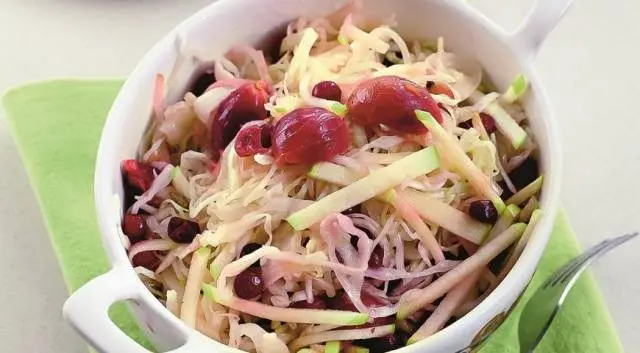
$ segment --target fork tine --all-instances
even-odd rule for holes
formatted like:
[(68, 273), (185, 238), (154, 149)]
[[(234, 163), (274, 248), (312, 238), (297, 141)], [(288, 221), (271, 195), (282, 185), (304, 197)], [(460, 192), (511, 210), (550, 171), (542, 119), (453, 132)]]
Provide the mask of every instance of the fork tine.
[(617, 246), (630, 240), (639, 235), (639, 232), (635, 232), (633, 233), (629, 233), (613, 239), (613, 241), (617, 243), (616, 247)]
[(556, 276), (553, 277), (551, 285), (555, 286), (563, 281), (561, 280), (567, 276), (567, 275), (571, 276), (575, 272), (576, 268), (579, 268), (582, 264), (590, 259), (590, 258), (603, 249), (609, 244), (611, 240), (609, 239), (599, 243), (586, 251), (582, 254), (569, 262), (562, 272), (558, 272)]
[(554, 286), (563, 282), (567, 277), (571, 277), (583, 264), (594, 256), (598, 255), (603, 251), (605, 252), (632, 238), (638, 234), (637, 231), (636, 233), (628, 234), (615, 238), (605, 240), (590, 248), (579, 256), (569, 262), (558, 271), (556, 275), (549, 279), (550, 285)]
[[(574, 259), (567, 262), (561, 267), (551, 276), (547, 278), (542, 287), (547, 288), (554, 285), (555, 279), (560, 276), (559, 275), (563, 274), (570, 268), (577, 258)], [(585, 254), (581, 255), (580, 254), (580, 259), (583, 255)]]
[(597, 246), (591, 249), (586, 253), (589, 255), (579, 261), (573, 261), (575, 262), (571, 267), (571, 269), (563, 273), (557, 277), (556, 284), (564, 282), (570, 278), (587, 262), (593, 260), (593, 259), (602, 255), (622, 244), (638, 235), (637, 231), (636, 233), (626, 234), (622, 236), (604, 241)]
[(545, 335), (573, 285), (574, 281), (578, 279), (581, 272), (595, 259), (638, 235), (638, 232), (604, 241), (590, 248), (585, 252), (565, 264), (559, 269), (540, 287), (536, 291), (526, 304), (520, 316), (518, 326), (518, 334), (520, 346), (520, 352), (533, 353), (535, 348)]
[(570, 269), (575, 262), (575, 261), (581, 259), (586, 254), (582, 254), (577, 257), (573, 259), (566, 262), (563, 266), (556, 270), (552, 276), (551, 276), (544, 282), (543, 287), (544, 288), (554, 285), (555, 279), (561, 275), (568, 271), (569, 267)]
[(608, 239), (596, 245), (572, 260), (568, 262), (556, 272), (554, 276), (550, 277), (545, 284), (545, 288), (549, 286), (554, 286), (560, 283), (560, 278), (562, 278), (567, 274), (573, 272), (577, 264), (581, 263), (588, 259), (595, 252), (606, 246), (606, 244), (611, 241)]

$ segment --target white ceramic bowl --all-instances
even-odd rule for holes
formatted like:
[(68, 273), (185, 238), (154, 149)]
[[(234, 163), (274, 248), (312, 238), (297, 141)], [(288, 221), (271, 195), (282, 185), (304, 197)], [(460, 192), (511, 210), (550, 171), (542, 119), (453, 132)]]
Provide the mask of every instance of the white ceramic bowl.
[[(157, 73), (169, 75), (178, 56), (177, 36), (181, 37), (188, 48), (207, 52), (214, 57), (222, 55), (235, 44), (257, 44), (271, 31), (300, 16), (317, 17), (325, 15), (345, 4), (346, 0), (222, 0), (211, 5), (189, 18), (160, 41), (145, 57), (124, 85), (112, 107), (102, 135), (95, 174), (95, 198), (102, 239), (112, 265), (111, 271), (92, 280), (71, 296), (64, 305), (64, 316), (89, 343), (102, 352), (149, 352), (124, 335), (109, 319), (108, 308), (116, 302), (128, 299), (139, 323), (156, 347), (162, 351), (183, 352), (239, 352), (201, 334), (185, 325), (158, 302), (139, 280), (128, 259), (117, 232), (121, 215), (116, 212), (115, 195), (122, 196), (120, 164), (123, 159), (133, 158), (150, 115), (154, 78)], [(558, 204), (561, 168), (559, 140), (554, 119), (545, 94), (533, 67), (533, 60), (540, 44), (568, 8), (571, 0), (539, 0), (523, 24), (513, 33), (506, 33), (462, 0), (365, 0), (366, 14), (372, 18), (384, 18), (395, 12), (400, 32), (404, 37), (426, 39), (441, 36), (445, 38), (448, 50), (477, 59), (499, 89), (504, 89), (517, 74), (523, 73), (532, 84), (524, 99), (524, 105), (540, 149), (540, 161), (545, 180), (541, 198), (544, 215), (522, 255), (511, 272), (494, 292), (470, 313), (438, 333), (414, 345), (401, 349), (404, 353), (419, 352), (446, 353), (470, 350), (468, 346), (475, 346), (502, 321), (531, 278), (548, 240)], [(190, 62), (177, 76), (185, 87), (172, 87), (171, 99), (178, 99), (177, 94), (185, 88), (189, 76), (198, 66)]]

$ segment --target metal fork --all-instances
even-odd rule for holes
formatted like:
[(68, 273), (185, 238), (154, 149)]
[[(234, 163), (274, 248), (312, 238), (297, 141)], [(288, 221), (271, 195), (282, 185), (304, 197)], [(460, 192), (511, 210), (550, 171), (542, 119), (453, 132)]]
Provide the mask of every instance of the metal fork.
[(539, 287), (524, 307), (519, 320), (518, 330), (520, 353), (532, 353), (544, 336), (571, 289), (583, 271), (596, 259), (620, 245), (637, 236), (638, 232), (606, 240), (594, 246), (567, 263), (559, 269)]

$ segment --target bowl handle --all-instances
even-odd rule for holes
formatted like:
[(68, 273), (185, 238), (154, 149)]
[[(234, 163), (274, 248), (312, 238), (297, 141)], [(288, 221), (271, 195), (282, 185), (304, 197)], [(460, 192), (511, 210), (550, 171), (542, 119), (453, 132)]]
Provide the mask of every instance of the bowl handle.
[[(140, 286), (135, 277), (131, 275), (131, 270), (120, 266), (116, 266), (108, 272), (92, 279), (71, 295), (64, 304), (63, 311), (63, 316), (80, 335), (96, 349), (100, 352), (107, 353), (152, 353), (125, 334), (113, 323), (109, 317), (108, 311), (111, 305), (122, 300), (133, 300), (140, 304), (143, 310), (152, 313), (146, 301), (142, 296)], [(159, 319), (163, 320), (167, 326), (174, 328), (174, 332), (184, 337), (182, 346), (169, 352), (173, 353), (184, 352), (198, 352), (197, 346), (202, 349), (198, 337), (189, 334), (181, 327), (159, 315)]]
[(532, 57), (536, 55), (542, 43), (548, 35), (560, 21), (572, 4), (574, 0), (536, 0), (535, 4), (521, 25), (510, 35), (514, 45), (521, 47), (526, 55)]

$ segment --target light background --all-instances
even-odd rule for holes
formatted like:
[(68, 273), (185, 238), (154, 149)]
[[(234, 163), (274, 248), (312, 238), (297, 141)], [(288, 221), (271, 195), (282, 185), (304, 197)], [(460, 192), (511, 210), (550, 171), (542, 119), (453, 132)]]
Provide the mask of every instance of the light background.
[[(603, 238), (640, 228), (640, 117), (638, 111), (640, 67), (640, 20), (640, 3), (632, 0), (577, 0), (575, 6), (544, 45), (537, 60), (537, 67), (557, 113), (563, 139), (565, 170), (562, 198), (581, 243), (585, 246), (593, 245)], [(28, 81), (63, 76), (102, 77), (125, 76), (152, 44), (185, 17), (211, 1), (207, 0), (0, 0), (0, 90)], [(5, 121), (0, 116), (0, 160), (2, 168), (0, 184), (0, 342), (2, 352), (87, 352), (84, 344), (61, 319), (60, 309), (67, 294), (34, 197)], [(640, 275), (640, 240), (602, 260), (594, 269), (627, 352), (640, 352)], [(513, 29), (526, 13), (533, 0), (469, 0), (505, 29)]]

